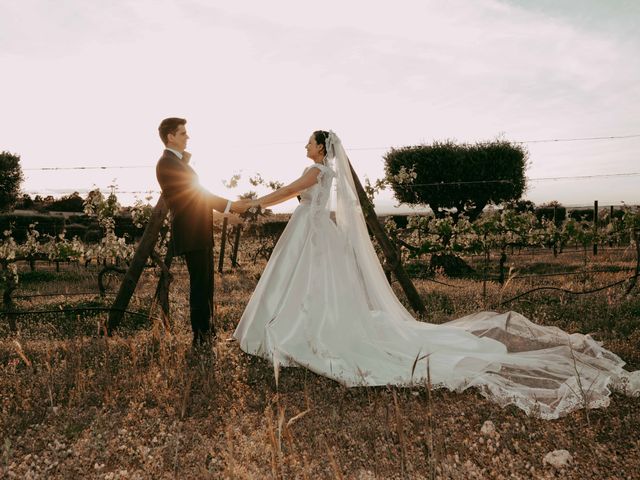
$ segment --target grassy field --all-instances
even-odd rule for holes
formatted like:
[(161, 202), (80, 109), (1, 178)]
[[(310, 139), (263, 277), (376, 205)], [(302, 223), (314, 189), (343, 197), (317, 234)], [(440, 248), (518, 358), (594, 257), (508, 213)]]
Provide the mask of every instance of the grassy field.
[[(171, 290), (173, 332), (164, 331), (159, 324), (130, 317), (118, 336), (106, 339), (98, 334), (103, 312), (40, 314), (18, 317), (18, 332), (10, 332), (5, 316), (0, 322), (0, 478), (196, 479), (201, 478), (335, 478), (356, 479), (401, 478), (486, 479), (528, 478), (621, 479), (640, 478), (640, 400), (613, 393), (608, 409), (580, 411), (554, 422), (528, 417), (515, 407), (499, 408), (472, 390), (460, 393), (425, 388), (346, 388), (302, 369), (284, 369), (277, 390), (269, 363), (242, 353), (231, 336), (265, 263), (226, 272), (216, 278), (216, 327), (219, 335), (212, 354), (193, 362), (189, 354), (188, 297), (185, 266), (179, 261), (172, 269), (176, 277)], [(485, 297), (482, 281), (437, 277), (444, 285), (420, 279), (415, 283), (427, 306), (426, 322), (441, 323), (481, 309), (516, 310), (538, 323), (556, 325), (568, 331), (589, 333), (627, 361), (629, 370), (640, 369), (640, 293), (638, 287), (628, 296), (622, 286), (585, 296), (547, 291), (536, 292), (501, 307), (498, 303), (537, 286), (551, 285), (576, 291), (594, 289), (624, 278), (628, 273), (614, 272), (564, 277), (523, 277), (531, 273), (612, 269), (633, 266), (632, 252), (606, 250), (585, 260), (582, 252), (566, 252), (556, 258), (543, 251), (509, 257), (518, 274), (503, 287), (489, 282)], [(97, 291), (96, 272), (68, 266), (59, 275), (42, 266), (33, 274), (24, 271), (18, 294)], [(21, 311), (106, 304), (95, 295), (68, 297), (60, 296), (15, 300)], [(146, 271), (131, 305), (132, 310), (149, 311), (157, 273)], [(543, 462), (544, 455), (556, 449), (567, 449), (574, 460), (561, 472)]]

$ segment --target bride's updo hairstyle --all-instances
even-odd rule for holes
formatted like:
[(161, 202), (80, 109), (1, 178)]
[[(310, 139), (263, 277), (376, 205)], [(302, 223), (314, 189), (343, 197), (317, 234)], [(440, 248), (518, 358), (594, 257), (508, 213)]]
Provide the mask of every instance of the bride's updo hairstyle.
[(313, 134), (318, 145), (322, 145), (323, 149), (323, 153), (326, 155), (327, 151), (326, 146), (326, 140), (329, 136), (329, 132), (320, 130), (316, 131), (314, 131)]

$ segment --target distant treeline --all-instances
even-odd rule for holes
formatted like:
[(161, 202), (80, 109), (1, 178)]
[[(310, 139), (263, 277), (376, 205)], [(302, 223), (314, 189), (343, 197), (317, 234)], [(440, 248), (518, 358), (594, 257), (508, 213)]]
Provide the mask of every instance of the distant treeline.
[[(65, 217), (60, 215), (40, 214), (35, 212), (31, 214), (20, 213), (22, 214), (10, 213), (0, 215), (0, 231), (11, 230), (17, 243), (21, 243), (25, 241), (29, 226), (35, 224), (34, 228), (42, 235), (56, 236), (64, 232), (66, 238), (71, 239), (76, 236), (86, 243), (95, 243), (100, 241), (104, 233), (96, 219), (83, 214), (73, 215)], [(115, 217), (115, 232), (117, 236), (126, 238), (128, 242), (132, 242), (143, 234), (143, 229), (135, 226), (130, 216), (123, 215)]]
[(23, 194), (18, 197), (16, 202), (15, 209), (26, 210), (35, 210), (41, 212), (53, 211), (62, 212), (76, 212), (80, 213), (84, 212), (84, 200), (77, 191), (73, 193), (56, 199), (52, 195), (46, 196), (36, 195), (32, 198), (29, 194)]

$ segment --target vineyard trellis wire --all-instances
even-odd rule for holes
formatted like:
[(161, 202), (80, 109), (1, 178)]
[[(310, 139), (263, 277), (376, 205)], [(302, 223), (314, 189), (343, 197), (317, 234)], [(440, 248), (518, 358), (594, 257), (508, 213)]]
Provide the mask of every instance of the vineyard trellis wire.
[[(622, 242), (629, 246), (635, 224), (640, 222), (638, 212), (627, 207), (623, 219), (602, 217), (603, 226), (595, 234), (592, 223), (569, 218), (560, 225), (544, 217), (539, 223), (531, 212), (517, 212), (508, 209), (487, 213), (480, 222), (470, 223), (463, 217), (456, 223), (449, 217), (438, 219), (432, 216), (417, 215), (408, 217), (408, 225), (404, 232), (411, 234), (401, 239), (398, 235), (399, 229), (392, 218), (386, 222), (387, 231), (399, 241), (409, 251), (416, 251), (418, 255), (442, 252), (463, 253), (471, 255), (483, 253), (487, 247), (501, 249), (535, 247), (560, 245), (560, 251), (570, 245), (587, 247), (592, 243), (618, 245)], [(56, 263), (73, 261), (88, 264), (94, 262), (100, 264), (126, 264), (130, 259), (135, 247), (124, 238), (115, 236), (109, 222), (104, 237), (99, 244), (83, 243), (76, 237), (69, 241), (63, 232), (56, 236), (40, 236), (35, 223), (30, 225), (26, 240), (18, 245), (9, 231), (4, 231), (4, 238), (0, 239), (0, 265), (5, 269), (21, 260), (27, 260), (32, 266), (35, 261), (43, 260)], [(232, 265), (237, 265), (237, 255), (241, 226), (227, 237), (233, 253)], [(279, 234), (277, 229), (266, 229), (261, 241), (273, 246)], [(160, 254), (165, 253), (167, 238), (159, 240)], [(259, 252), (267, 260), (270, 248)], [(143, 225), (146, 219), (137, 218), (136, 223)], [(248, 227), (255, 231), (255, 224), (243, 227), (246, 233)], [(417, 238), (418, 245), (411, 245), (410, 241)], [(258, 255), (253, 255), (253, 262), (257, 260)], [(610, 249), (620, 248), (613, 245)]]

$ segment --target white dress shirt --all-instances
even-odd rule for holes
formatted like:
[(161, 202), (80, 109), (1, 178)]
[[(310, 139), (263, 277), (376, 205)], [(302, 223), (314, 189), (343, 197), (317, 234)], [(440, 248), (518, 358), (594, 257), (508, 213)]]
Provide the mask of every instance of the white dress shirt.
[(171, 148), (166, 147), (166, 149), (170, 151), (176, 155), (181, 161), (183, 157), (183, 154), (180, 152)]

